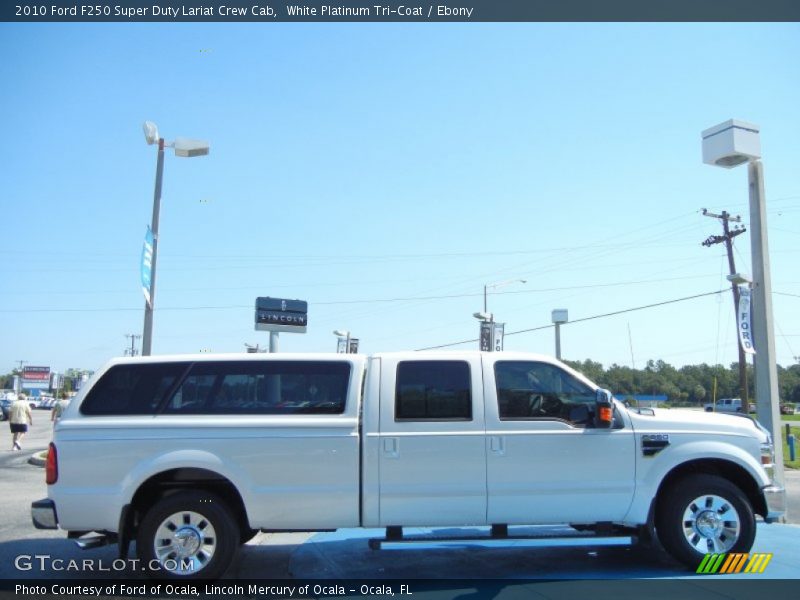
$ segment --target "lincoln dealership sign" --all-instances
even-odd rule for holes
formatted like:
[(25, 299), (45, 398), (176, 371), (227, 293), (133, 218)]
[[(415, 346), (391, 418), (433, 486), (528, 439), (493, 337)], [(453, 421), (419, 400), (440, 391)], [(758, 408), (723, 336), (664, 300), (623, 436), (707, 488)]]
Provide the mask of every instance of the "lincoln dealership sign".
[(305, 333), (307, 329), (308, 318), (307, 301), (265, 297), (257, 297), (255, 311), (255, 329), (262, 331)]

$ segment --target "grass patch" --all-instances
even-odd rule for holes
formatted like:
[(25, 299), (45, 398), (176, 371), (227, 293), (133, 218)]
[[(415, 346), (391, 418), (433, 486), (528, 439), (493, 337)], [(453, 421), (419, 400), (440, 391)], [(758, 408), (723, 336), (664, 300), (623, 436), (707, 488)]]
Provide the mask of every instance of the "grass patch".
[(800, 469), (800, 427), (791, 426), (791, 431), (795, 438), (796, 459), (794, 461), (790, 461), (790, 457), (785, 426), (782, 426), (781, 429), (783, 442), (784, 462), (786, 468)]
[(795, 414), (791, 415), (780, 415), (780, 419), (783, 421), (800, 421), (800, 414)]

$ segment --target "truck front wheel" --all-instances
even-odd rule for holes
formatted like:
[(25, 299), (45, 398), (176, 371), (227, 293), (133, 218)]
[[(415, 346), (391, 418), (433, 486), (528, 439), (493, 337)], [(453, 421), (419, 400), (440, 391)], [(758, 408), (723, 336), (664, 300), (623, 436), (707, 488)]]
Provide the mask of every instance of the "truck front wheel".
[(719, 476), (702, 474), (689, 476), (678, 481), (669, 488), (659, 500), (656, 516), (656, 529), (660, 541), (671, 555), (688, 566), (696, 568), (706, 554), (735, 552), (740, 553), (749, 552), (754, 540), (756, 527), (754, 514), (749, 502), (741, 490), (729, 481)]
[(145, 568), (151, 576), (159, 578), (201, 579), (214, 579), (220, 577), (230, 565), (239, 544), (239, 530), (226, 504), (215, 494), (199, 491), (182, 491), (163, 498), (148, 510), (140, 525), (137, 538), (137, 554)]

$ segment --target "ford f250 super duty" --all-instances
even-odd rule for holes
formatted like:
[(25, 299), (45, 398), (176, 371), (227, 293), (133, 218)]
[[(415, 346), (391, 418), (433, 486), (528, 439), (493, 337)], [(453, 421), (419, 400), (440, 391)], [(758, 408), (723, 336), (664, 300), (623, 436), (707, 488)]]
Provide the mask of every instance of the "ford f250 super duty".
[(676, 559), (695, 567), (706, 553), (748, 552), (754, 540), (757, 514), (772, 522), (785, 511), (784, 490), (772, 482), (773, 446), (767, 431), (748, 417), (673, 410), (629, 409), (580, 374), (552, 358), (527, 353), (411, 352), (372, 355), (302, 354), (196, 355), (116, 359), (97, 372), (57, 422), (46, 465), (48, 497), (31, 505), (35, 527), (65, 530), (83, 546), (116, 541), (124, 558), (134, 540), (138, 559), (159, 577), (215, 578), (227, 570), (239, 546), (260, 531), (312, 531), (359, 527), (386, 529), (388, 539), (402, 539), (403, 527), (488, 526), (496, 537), (507, 535), (509, 525), (568, 524), (578, 531), (629, 531), (645, 536), (654, 534)]

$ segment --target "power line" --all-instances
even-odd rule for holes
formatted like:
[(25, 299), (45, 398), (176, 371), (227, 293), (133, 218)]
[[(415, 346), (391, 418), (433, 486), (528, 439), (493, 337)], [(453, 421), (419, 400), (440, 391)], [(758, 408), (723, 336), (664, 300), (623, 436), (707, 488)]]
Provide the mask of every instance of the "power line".
[[(708, 278), (703, 275), (694, 276), (614, 282), (573, 286), (492, 292), (491, 295), (528, 294), (625, 286), (703, 278)], [(483, 296), (482, 292), (424, 296), (418, 296), (328, 301), (310, 301), (311, 306), (323, 306), (365, 304), (378, 304), (400, 302), (442, 300)], [(0, 309), (0, 312), (13, 313), (70, 312), (109, 312), (140, 311), (141, 307), (133, 308), (118, 307), (116, 308), (61, 308), (27, 309)], [(160, 307), (158, 311), (199, 310), (218, 310), (248, 308), (252, 308), (251, 304), (246, 305), (208, 306), (182, 307)]]
[[(666, 305), (718, 294), (725, 292), (727, 290), (719, 290), (717, 291), (704, 293), (671, 300), (630, 308), (572, 320), (564, 325), (593, 320), (627, 313)], [(417, 349), (417, 351), (431, 350), (465, 344), (478, 341), (478, 337), (472, 339), (424, 348)], [(547, 325), (505, 333), (505, 336), (515, 335), (553, 328), (554, 324)]]

